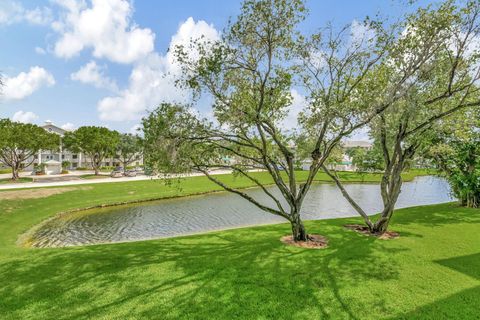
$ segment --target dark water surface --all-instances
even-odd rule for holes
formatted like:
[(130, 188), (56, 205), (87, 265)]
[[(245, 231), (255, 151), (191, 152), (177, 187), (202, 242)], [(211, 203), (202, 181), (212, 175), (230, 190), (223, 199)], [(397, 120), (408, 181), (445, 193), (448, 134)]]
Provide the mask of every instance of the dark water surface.
[[(191, 234), (214, 230), (280, 222), (286, 222), (282, 218), (265, 213), (239, 196), (229, 193), (224, 192), (206, 195), (162, 200), (148, 203), (89, 210), (60, 216), (49, 221), (36, 231), (31, 240), (34, 247), (53, 247), (140, 240)], [(314, 184), (305, 200), (302, 210), (302, 218), (310, 220), (355, 216), (357, 215), (334, 184)], [(452, 201), (449, 187), (445, 180), (435, 177), (417, 177), (413, 182), (407, 182), (403, 184), (402, 192), (397, 203), (397, 208), (447, 202)], [(381, 200), (378, 184), (350, 184), (345, 187), (369, 214), (375, 214), (381, 210)], [(263, 203), (272, 204), (268, 197), (259, 189), (251, 189), (246, 192)], [(271, 187), (272, 193), (279, 193), (275, 187)]]

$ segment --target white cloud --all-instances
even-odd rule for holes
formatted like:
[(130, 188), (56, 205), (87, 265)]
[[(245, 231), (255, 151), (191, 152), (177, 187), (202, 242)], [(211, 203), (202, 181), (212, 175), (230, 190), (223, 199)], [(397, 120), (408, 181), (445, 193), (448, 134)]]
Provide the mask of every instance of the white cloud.
[(134, 125), (134, 126), (130, 128), (129, 133), (134, 134), (132, 135), (137, 135), (141, 134), (141, 130), (142, 126), (139, 124), (138, 124)]
[(7, 1), (9, 0), (5, 1), (0, 2), (0, 24), (11, 24), (19, 22), (21, 20), (21, 16), (23, 9), (23, 8), (19, 3), (12, 1)]
[(35, 51), (37, 54), (44, 55), (46, 54), (46, 50), (40, 47), (35, 47)]
[(12, 120), (15, 122), (27, 123), (31, 123), (37, 119), (38, 119), (38, 117), (35, 113), (31, 112), (25, 112), (21, 110), (20, 110), (13, 115)]
[(375, 30), (371, 28), (367, 25), (356, 20), (353, 20), (351, 24), (350, 29), (351, 40), (353, 45), (359, 45), (375, 38), (376, 34)]
[(97, 58), (106, 58), (117, 63), (132, 63), (146, 56), (154, 50), (154, 34), (149, 28), (141, 28), (131, 21), (133, 9), (129, 1), (125, 0), (92, 0), (91, 7), (86, 6), (84, 2), (77, 2), (66, 0), (55, 1), (68, 12), (62, 19), (52, 24), (53, 29), (62, 35), (55, 45), (54, 51), (57, 56), (65, 58), (70, 58), (78, 54), (83, 50), (89, 48), (93, 48), (93, 56)]
[(307, 103), (305, 97), (296, 90), (292, 88), (291, 93), (292, 100), (291, 104), (288, 108), (287, 116), (282, 120), (282, 128), (289, 130), (297, 128), (298, 124), (298, 116), (300, 112), (304, 109)]
[(37, 7), (32, 10), (26, 10), (24, 13), (24, 19), (29, 22), (33, 24), (42, 25), (47, 25), (51, 23), (53, 18), (52, 17), (52, 13), (51, 9), (46, 7), (42, 7), (42, 8)]
[[(167, 54), (163, 56), (157, 53), (153, 53), (138, 63), (131, 72), (128, 89), (123, 90), (116, 96), (107, 97), (98, 102), (98, 108), (101, 119), (111, 121), (136, 120), (140, 118), (148, 108), (156, 107), (160, 103), (164, 101), (184, 101), (185, 97), (185, 92), (175, 87), (174, 81), (180, 70), (171, 49)], [(195, 22), (193, 18), (189, 18), (183, 23), (179, 27), (176, 34), (172, 38), (170, 44), (170, 49), (177, 45), (188, 44), (191, 39), (196, 39), (203, 36), (207, 39), (215, 40), (219, 39), (219, 33), (215, 28), (204, 21)]]
[(23, 7), (22, 4), (16, 1), (8, 0), (2, 0), (0, 3), (0, 24), (9, 25), (26, 21), (26, 22), (37, 25), (47, 25), (51, 23), (52, 19), (52, 13), (50, 8), (46, 7), (36, 7), (30, 10)]
[(62, 125), (61, 126), (62, 129), (68, 131), (73, 131), (77, 128), (76, 127), (74, 124), (67, 122), (69, 123), (66, 123)]
[(19, 100), (24, 98), (32, 94), (43, 86), (53, 86), (55, 82), (53, 75), (44, 69), (38, 66), (35, 66), (30, 68), (29, 72), (20, 72), (17, 76), (13, 77), (5, 77), (4, 82), (5, 85), (3, 89), (3, 98), (9, 100)]
[(91, 61), (83, 66), (76, 72), (71, 74), (71, 79), (75, 81), (79, 81), (87, 84), (91, 84), (98, 88), (105, 88), (114, 91), (118, 90), (117, 86), (114, 80), (111, 79), (104, 74), (105, 67), (98, 66), (95, 61)]

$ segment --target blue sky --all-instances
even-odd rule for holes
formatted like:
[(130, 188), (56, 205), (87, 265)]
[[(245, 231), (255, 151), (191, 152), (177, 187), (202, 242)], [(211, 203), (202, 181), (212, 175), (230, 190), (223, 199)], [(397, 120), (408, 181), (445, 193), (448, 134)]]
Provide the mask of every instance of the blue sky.
[[(230, 0), (177, 0), (173, 1), (121, 0), (52, 0), (34, 1), (0, 0), (0, 69), (7, 85), (0, 100), (0, 118), (8, 117), (16, 120), (41, 124), (48, 119), (61, 126), (69, 129), (84, 125), (103, 125), (126, 133), (138, 124), (146, 108), (151, 108), (163, 100), (181, 100), (183, 96), (173, 85), (165, 74), (174, 74), (176, 70), (167, 51), (169, 46), (203, 34), (216, 39), (229, 18), (239, 12), (241, 2)], [(300, 27), (306, 32), (313, 32), (330, 21), (339, 26), (377, 14), (394, 18), (411, 9), (404, 5), (407, 0), (310, 0), (306, 3), (310, 11), (309, 16)], [(208, 105), (200, 107), (202, 112), (208, 112)], [(426, 0), (415, 4), (426, 5)]]

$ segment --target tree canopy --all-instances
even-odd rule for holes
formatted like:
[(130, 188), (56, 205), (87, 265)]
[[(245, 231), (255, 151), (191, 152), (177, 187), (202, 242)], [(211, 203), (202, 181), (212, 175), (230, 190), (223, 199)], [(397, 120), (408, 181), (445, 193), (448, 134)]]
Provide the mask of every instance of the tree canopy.
[(109, 128), (92, 126), (83, 126), (72, 132), (67, 132), (63, 138), (63, 143), (64, 147), (74, 152), (82, 152), (88, 157), (97, 176), (99, 173), (99, 169), (103, 160), (108, 157), (112, 157), (115, 155), (120, 138), (120, 134), (116, 131), (109, 130)]
[(141, 159), (143, 147), (142, 140), (138, 135), (128, 134), (122, 134), (120, 137), (117, 148), (116, 147), (115, 159), (119, 161), (122, 165), (125, 172), (127, 167), (132, 163), (140, 159)]
[[(478, 57), (469, 51), (477, 32), (477, 6), (472, 2), (461, 8), (449, 1), (437, 7), (422, 8), (407, 17), (400, 23), (387, 26), (386, 21), (366, 19), (362, 26), (368, 31), (358, 36), (349, 25), (339, 30), (331, 25), (312, 35), (302, 35), (297, 28), (308, 12), (301, 0), (248, 0), (243, 3), (241, 12), (226, 29), (219, 41), (208, 41), (203, 38), (193, 40), (189, 45), (172, 48), (182, 73), (176, 84), (193, 91), (192, 105), (164, 103), (143, 120), (147, 161), (156, 171), (165, 173), (199, 171), (226, 190), (237, 194), (269, 213), (281, 216), (291, 222), (293, 238), (297, 241), (309, 239), (299, 214), (303, 202), (316, 175), (332, 158), (342, 139), (367, 125), (381, 147), (385, 163), (384, 190), (386, 215), (390, 217), (401, 186), (399, 176), (407, 159), (413, 155), (419, 143), (414, 137), (423, 137), (436, 121), (461, 109), (478, 103), (475, 83), (478, 75), (473, 68)], [(261, 203), (243, 191), (228, 185), (209, 173), (216, 168), (226, 169), (253, 181), (270, 199), (272, 203)], [(212, 100), (212, 118), (206, 119), (197, 114), (194, 108), (203, 94)], [(304, 99), (292, 128), (285, 123), (291, 114), (296, 90), (301, 88)], [(250, 173), (255, 170), (265, 170), (270, 174), (278, 193), (259, 182)], [(295, 170), (303, 161), (308, 161), (309, 167), (307, 182), (298, 184)], [(385, 230), (385, 222), (375, 227), (364, 211), (360, 210), (370, 227)]]
[(49, 132), (38, 126), (33, 124), (28, 124), (13, 122), (8, 119), (0, 119), (0, 162), (12, 169), (12, 179), (15, 180), (19, 178), (19, 170), (32, 164), (34, 160), (34, 156), (41, 150), (49, 150), (54, 151), (58, 149), (60, 145), (60, 136)]
[(480, 107), (473, 110), (468, 110), (442, 122), (433, 140), (428, 152), (438, 167), (445, 175), (451, 186), (453, 193), (463, 206), (478, 208), (480, 207)]
[(395, 204), (401, 191), (402, 180), (401, 173), (418, 152), (425, 152), (431, 143), (433, 136), (437, 135), (437, 129), (442, 120), (464, 109), (480, 105), (480, 88), (477, 84), (480, 78), (480, 50), (477, 39), (480, 35), (480, 2), (471, 1), (461, 8), (451, 1), (447, 1), (436, 8), (421, 9), (407, 18), (404, 23), (405, 34), (392, 46), (402, 55), (390, 54), (388, 60), (373, 72), (380, 85), (372, 94), (380, 96), (385, 88), (397, 83), (395, 74), (404, 68), (406, 58), (411, 59), (410, 52), (416, 52), (418, 45), (429, 43), (428, 59), (423, 63), (414, 76), (401, 86), (404, 95), (374, 119), (369, 126), (371, 136), (382, 150), (384, 171), (381, 186), (381, 192), (384, 208), (378, 220), (373, 222), (343, 187), (335, 175), (331, 174), (347, 199), (364, 218), (366, 223), (372, 232), (379, 233), (385, 232), (393, 214)]

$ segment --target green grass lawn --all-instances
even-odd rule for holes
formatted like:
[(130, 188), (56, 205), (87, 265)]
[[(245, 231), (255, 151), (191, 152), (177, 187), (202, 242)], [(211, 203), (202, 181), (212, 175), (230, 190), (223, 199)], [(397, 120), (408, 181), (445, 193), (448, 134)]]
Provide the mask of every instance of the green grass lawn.
[[(219, 189), (203, 177), (184, 179), (178, 187), (165, 186), (157, 180), (70, 187), (67, 192), (37, 199), (0, 200), (0, 319), (234, 319), (459, 319), (478, 319), (480, 292), (480, 210), (460, 208), (453, 204), (418, 207), (399, 210), (394, 217), (392, 229), (401, 233), (401, 238), (385, 241), (360, 235), (344, 229), (342, 224), (360, 222), (357, 218), (310, 221), (305, 224), (310, 232), (329, 237), (329, 248), (322, 250), (311, 250), (284, 246), (278, 239), (289, 232), (289, 224), (284, 224), (231, 230), (186, 237), (117, 244), (65, 248), (35, 249), (20, 248), (15, 244), (19, 235), (38, 223), (58, 212), (90, 206), (199, 193)], [(226, 175), (220, 178), (242, 187), (249, 187), (248, 181)]]
[(0, 179), (0, 184), (12, 184), (21, 183), (32, 182), (33, 180), (32, 178), (28, 177), (20, 177), (20, 178), (15, 181), (14, 181), (9, 178), (4, 179)]
[(87, 174), (85, 175), (81, 175), (80, 178), (89, 180), (102, 179), (107, 178), (110, 176), (108, 175), (102, 174), (98, 175), (92, 174)]

